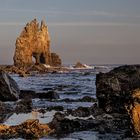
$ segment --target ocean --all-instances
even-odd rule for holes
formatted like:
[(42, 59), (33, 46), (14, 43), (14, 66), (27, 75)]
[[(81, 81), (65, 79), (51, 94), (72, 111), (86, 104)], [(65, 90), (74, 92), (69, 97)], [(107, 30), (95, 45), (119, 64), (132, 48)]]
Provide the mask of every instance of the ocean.
[[(57, 102), (55, 101), (50, 101), (43, 99), (32, 99), (33, 105), (33, 110), (31, 113), (23, 114), (25, 113), (19, 114), (15, 114), (15, 113), (7, 119), (4, 123), (4, 124), (9, 125), (16, 125), (21, 123), (27, 120), (28, 119), (38, 119), (42, 123), (48, 123), (53, 119), (53, 115), (57, 112), (53, 110), (45, 113), (46, 114), (40, 113), (37, 111), (42, 108), (46, 108), (52, 106), (63, 106), (64, 110), (71, 109), (75, 109), (82, 106), (83, 107), (89, 107), (93, 105), (93, 103), (91, 102), (82, 102), (78, 101), (79, 98), (80, 99), (86, 96), (96, 98), (96, 88), (95, 84), (96, 80), (96, 74), (100, 72), (107, 72), (119, 65), (99, 65), (95, 66), (91, 65), (93, 66), (83, 69), (76, 69), (69, 67), (69, 71), (62, 71), (55, 73), (37, 74), (35, 71), (34, 73), (27, 77), (20, 77), (16, 74), (11, 74), (12, 78), (16, 81), (19, 86), (20, 90), (31, 90), (41, 94), (41, 93), (49, 91), (54, 91), (59, 94), (60, 98)], [(99, 138), (98, 132), (90, 131), (78, 131), (80, 132), (75, 132), (67, 135), (64, 137), (58, 139), (61, 140), (98, 140)], [(46, 137), (40, 139), (56, 140), (59, 138), (52, 137)], [(65, 99), (72, 99), (77, 100), (76, 102), (65, 102), (64, 98)], [(63, 100), (64, 101), (59, 101), (59, 100)]]

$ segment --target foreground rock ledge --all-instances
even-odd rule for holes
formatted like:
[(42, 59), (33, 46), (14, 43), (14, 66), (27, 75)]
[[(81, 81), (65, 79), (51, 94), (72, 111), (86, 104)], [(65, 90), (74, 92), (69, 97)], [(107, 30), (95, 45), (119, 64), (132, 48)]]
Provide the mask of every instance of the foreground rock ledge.
[(21, 124), (16, 126), (12, 126), (0, 125), (0, 138), (4, 139), (15, 138), (20, 138), (18, 137), (29, 139), (38, 138), (46, 136), (54, 131), (52, 130), (51, 130), (47, 124), (41, 124), (40, 125), (39, 120), (35, 119), (36, 120), (32, 119), (34, 120), (28, 120)]
[(96, 93), (98, 101), (99, 107), (103, 109), (105, 112), (110, 113), (116, 113), (127, 114), (130, 119), (130, 126), (134, 135), (140, 135), (140, 65), (125, 65), (127, 66), (123, 66), (116, 68), (113, 70), (107, 73), (101, 73), (97, 74), (96, 81), (96, 89), (97, 89)]

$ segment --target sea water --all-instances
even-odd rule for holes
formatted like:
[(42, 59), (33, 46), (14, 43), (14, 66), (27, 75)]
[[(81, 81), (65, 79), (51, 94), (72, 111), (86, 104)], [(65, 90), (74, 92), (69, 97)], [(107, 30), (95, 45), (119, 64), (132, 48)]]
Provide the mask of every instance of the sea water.
[[(88, 96), (96, 98), (96, 88), (95, 84), (96, 78), (96, 74), (100, 72), (107, 72), (114, 68), (114, 64), (113, 66), (106, 65), (108, 66), (96, 66), (85, 69), (71, 69), (71, 67), (69, 71), (63, 71), (56, 73), (39, 74), (35, 74), (35, 73), (30, 76), (26, 77), (19, 77), (19, 76), (15, 74), (11, 75), (14, 80), (16, 81), (19, 86), (20, 90), (32, 90), (39, 93), (44, 92), (50, 91), (52, 90), (58, 93), (60, 97), (60, 101), (62, 99), (70, 98), (68, 99), (79, 99), (85, 96)], [(30, 113), (26, 114), (14, 114), (5, 121), (6, 126), (7, 125), (16, 125), (21, 123), (28, 119), (38, 119), (42, 123), (47, 123), (51, 121), (55, 112), (55, 111), (46, 112), (45, 114), (40, 113), (35, 110), (37, 110), (41, 108), (45, 108), (51, 106), (63, 106), (64, 110), (69, 109), (75, 109), (81, 106), (84, 107), (89, 107), (93, 105), (93, 103), (87, 102), (55, 102), (46, 100), (38, 99), (33, 99), (33, 106), (34, 110)], [(75, 132), (66, 136), (65, 138), (59, 138), (59, 140), (97, 140), (98, 138), (97, 132), (91, 131), (84, 131), (80, 132)], [(49, 137), (47, 139), (55, 140), (58, 138)], [(43, 138), (41, 139), (45, 139), (47, 138)]]

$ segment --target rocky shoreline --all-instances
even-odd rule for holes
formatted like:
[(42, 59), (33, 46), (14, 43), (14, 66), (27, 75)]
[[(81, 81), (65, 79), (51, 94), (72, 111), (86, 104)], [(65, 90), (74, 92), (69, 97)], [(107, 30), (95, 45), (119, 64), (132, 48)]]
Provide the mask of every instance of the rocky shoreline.
[[(93, 104), (92, 106), (88, 107), (79, 107), (76, 109), (64, 109), (63, 106), (50, 106), (46, 108), (41, 108), (36, 111), (43, 113), (53, 110), (57, 111), (49, 123), (42, 124), (36, 119), (32, 120), (28, 120), (19, 125), (13, 126), (0, 125), (0, 138), (19, 138), (17, 137), (26, 138), (36, 138), (45, 137), (49, 135), (55, 137), (63, 137), (68, 134), (73, 132), (89, 130), (98, 132), (102, 140), (103, 139), (107, 139), (104, 135), (109, 134), (115, 135), (116, 139), (137, 139), (140, 133), (139, 103), (139, 99), (140, 77), (140, 65), (133, 65), (129, 66), (125, 65), (114, 69), (107, 73), (101, 73), (97, 74), (96, 81), (96, 92), (97, 100), (91, 97), (87, 96), (80, 99), (60, 99), (59, 94), (54, 91), (39, 93), (29, 90), (20, 90), (18, 86), (15, 82), (9, 75), (4, 72), (1, 72), (0, 82), (2, 86), (0, 88), (1, 89), (0, 96), (0, 115), (1, 113), (0, 122), (3, 123), (12, 113), (25, 113), (32, 112), (34, 109), (32, 100), (36, 98), (45, 99), (49, 101), (58, 102), (89, 102)], [(2, 71), (4, 71), (5, 67), (4, 68)], [(4, 102), (9, 101), (11, 102)]]

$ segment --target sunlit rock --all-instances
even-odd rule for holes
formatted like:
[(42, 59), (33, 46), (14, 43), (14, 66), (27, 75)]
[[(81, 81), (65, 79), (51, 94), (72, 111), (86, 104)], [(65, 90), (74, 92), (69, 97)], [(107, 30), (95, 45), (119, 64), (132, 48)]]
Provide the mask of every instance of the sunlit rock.
[(45, 64), (53, 66), (61, 66), (61, 60), (57, 54), (53, 53), (51, 53), (50, 48), (50, 38), (47, 25), (45, 23), (42, 19), (40, 27), (39, 24), (36, 19), (35, 19), (28, 23), (27, 23), (20, 35), (17, 39), (16, 42), (16, 47), (14, 57), (14, 65), (19, 67), (24, 66), (30, 65), (34, 63), (37, 64)]

